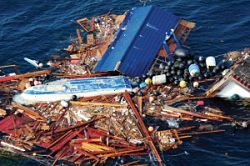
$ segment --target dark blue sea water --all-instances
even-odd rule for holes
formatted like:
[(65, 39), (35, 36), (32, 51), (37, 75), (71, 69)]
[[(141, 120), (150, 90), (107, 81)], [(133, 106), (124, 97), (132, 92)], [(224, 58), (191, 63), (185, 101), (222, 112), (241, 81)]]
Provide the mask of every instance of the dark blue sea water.
[[(23, 72), (34, 69), (24, 61), (22, 57), (28, 57), (36, 59), (43, 60), (52, 55), (56, 54), (68, 44), (71, 36), (75, 36), (75, 30), (78, 26), (74, 21), (79, 18), (87, 16), (91, 17), (95, 15), (103, 14), (109, 11), (116, 13), (122, 13), (131, 7), (143, 5), (137, 0), (61, 0), (54, 1), (50, 0), (0, 0), (0, 65), (11, 64), (17, 64)], [(190, 47), (195, 55), (201, 55), (205, 56), (212, 55), (218, 55), (231, 50), (237, 50), (250, 46), (250, 0), (206, 0), (196, 0), (192, 1), (182, 0), (152, 0), (147, 4), (157, 5), (179, 16), (197, 23), (196, 29), (192, 32), (186, 44)], [(227, 132), (224, 134), (217, 134), (199, 137), (186, 142), (176, 150), (170, 152), (162, 153), (161, 155), (167, 165), (250, 165), (250, 130), (241, 130), (234, 132)], [(220, 101), (216, 100), (215, 103), (227, 112), (233, 113), (239, 116), (249, 118), (250, 109), (249, 105), (242, 105), (231, 102)], [(10, 157), (0, 157), (0, 165), (38, 165), (40, 164), (26, 159), (14, 159)], [(146, 157), (144, 161), (151, 165), (150, 160)]]

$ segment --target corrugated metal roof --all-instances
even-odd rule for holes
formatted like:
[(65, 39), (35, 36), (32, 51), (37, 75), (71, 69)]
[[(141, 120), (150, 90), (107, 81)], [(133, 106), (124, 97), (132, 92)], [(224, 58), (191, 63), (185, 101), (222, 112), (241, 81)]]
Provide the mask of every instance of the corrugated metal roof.
[(107, 50), (100, 61), (98, 63), (94, 71), (113, 71), (117, 70), (124, 74), (134, 77), (135, 76), (140, 76), (147, 73), (154, 60), (157, 53), (162, 45), (163, 41), (165, 40), (166, 34), (171, 34), (171, 29), (175, 29), (180, 18), (169, 13), (157, 7), (151, 6), (147, 6), (145, 7), (133, 8), (128, 14), (125, 19), (121, 25), (116, 37)]

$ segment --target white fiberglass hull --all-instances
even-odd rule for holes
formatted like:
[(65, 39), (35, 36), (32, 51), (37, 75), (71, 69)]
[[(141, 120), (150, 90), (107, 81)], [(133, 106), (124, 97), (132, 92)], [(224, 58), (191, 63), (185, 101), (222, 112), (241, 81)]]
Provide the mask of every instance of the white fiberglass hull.
[(14, 101), (21, 104), (30, 104), (40, 102), (53, 102), (63, 100), (71, 100), (73, 96), (82, 97), (89, 97), (101, 95), (108, 95), (113, 94), (122, 93), (126, 91), (131, 91), (132, 89), (128, 80), (128, 79), (122, 76), (116, 76), (114, 77), (98, 77), (79, 79), (67, 79), (56, 81), (51, 82), (45, 85), (34, 86), (25, 90), (24, 92), (14, 97)]

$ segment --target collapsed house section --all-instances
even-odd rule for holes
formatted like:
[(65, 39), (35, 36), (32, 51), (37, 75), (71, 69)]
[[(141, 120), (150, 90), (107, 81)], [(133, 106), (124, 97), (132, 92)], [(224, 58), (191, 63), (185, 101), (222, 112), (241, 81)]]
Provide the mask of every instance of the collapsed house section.
[(161, 49), (161, 55), (170, 57), (176, 48), (180, 48), (181, 47), (180, 43), (185, 41), (190, 31), (194, 27), (194, 23), (187, 22), (176, 16), (170, 13), (156, 7), (152, 6), (144, 7), (134, 8), (130, 10), (123, 22), (121, 24), (118, 32), (115, 37), (114, 41), (112, 42), (100, 61), (99, 61), (94, 70), (95, 72), (106, 71), (118, 71), (131, 77), (140, 76), (147, 73), (150, 69), (150, 68)]

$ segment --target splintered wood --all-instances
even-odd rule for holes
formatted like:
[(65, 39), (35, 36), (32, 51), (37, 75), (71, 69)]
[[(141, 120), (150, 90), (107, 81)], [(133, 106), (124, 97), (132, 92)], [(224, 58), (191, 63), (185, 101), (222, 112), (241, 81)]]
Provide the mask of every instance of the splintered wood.
[[(226, 122), (236, 126), (247, 128), (250, 121), (239, 121), (231, 117), (217, 107), (206, 103), (210, 98), (215, 96), (217, 91), (233, 76), (233, 69), (244, 61), (243, 54), (250, 54), (250, 49), (246, 49), (243, 53), (233, 51), (225, 56), (237, 60), (237, 64), (231, 67), (229, 72), (221, 79), (222, 75), (217, 75), (212, 78), (203, 76), (207, 79), (194, 78), (191, 74), (187, 65), (197, 60), (188, 54), (187, 62), (181, 67), (182, 56), (178, 57), (177, 64), (170, 61), (172, 54), (177, 58), (178, 39), (182, 44), (186, 40), (191, 30), (195, 27), (195, 23), (181, 19), (176, 26), (175, 30), (163, 42), (169, 47), (159, 46), (156, 60), (151, 64), (149, 72), (145, 75), (133, 78), (128, 75), (124, 76), (126, 82), (121, 89), (118, 81), (108, 82), (108, 92), (105, 91), (106, 85), (101, 84), (100, 76), (106, 81), (106, 76), (122, 76), (118, 71), (94, 72), (96, 66), (119, 32), (127, 28), (123, 23), (124, 19), (129, 22), (130, 13), (126, 12), (122, 15), (116, 15), (109, 12), (103, 15), (90, 18), (82, 18), (75, 21), (81, 26), (76, 31), (76, 37), (71, 39), (70, 44), (65, 50), (68, 57), (64, 55), (53, 55), (49, 60), (46, 67), (41, 64), (43, 70), (21, 74), (15, 65), (0, 66), (0, 105), (0, 132), (5, 135), (0, 138), (1, 146), (13, 149), (24, 155), (39, 159), (46, 155), (45, 160), (54, 159), (49, 165), (59, 165), (59, 160), (65, 160), (76, 165), (101, 165), (114, 159), (126, 159), (122, 166), (137, 165), (152, 165), (152, 163), (140, 164), (141, 160), (131, 161), (134, 156), (147, 156), (152, 153), (154, 162), (161, 166), (165, 164), (158, 150), (163, 152), (176, 148), (182, 144), (185, 139), (204, 134), (220, 133), (226, 131), (215, 125)], [(22, 92), (30, 92), (28, 88), (35, 89), (32, 95), (37, 99), (46, 93), (53, 94), (51, 98), (56, 99), (49, 102), (44, 96), (46, 102), (29, 103), (24, 101), (23, 106), (16, 99)], [(94, 76), (94, 81), (83, 86), (77, 83)], [(15, 68), (16, 74), (6, 74), (1, 71), (5, 68)], [(199, 89), (199, 84), (203, 85), (215, 82), (213, 86), (204, 93), (204, 87)], [(163, 83), (158, 83), (155, 78), (159, 73), (164, 79)], [(200, 73), (205, 75), (207, 71), (205, 62), (201, 68)], [(103, 91), (98, 91), (94, 88), (90, 88), (92, 83), (97, 87)], [(64, 80), (65, 84), (61, 88), (57, 88)], [(124, 60), (117, 62), (116, 68)], [(206, 62), (201, 56), (199, 61)], [(85, 89), (78, 94), (78, 89)], [(185, 81), (182, 87), (180, 82)], [(100, 95), (106, 93), (110, 95)]]

